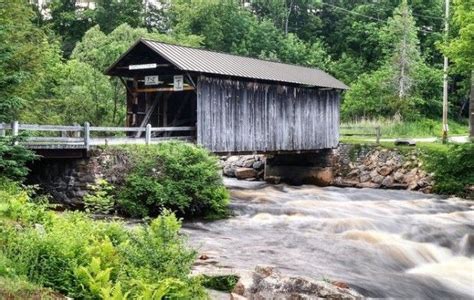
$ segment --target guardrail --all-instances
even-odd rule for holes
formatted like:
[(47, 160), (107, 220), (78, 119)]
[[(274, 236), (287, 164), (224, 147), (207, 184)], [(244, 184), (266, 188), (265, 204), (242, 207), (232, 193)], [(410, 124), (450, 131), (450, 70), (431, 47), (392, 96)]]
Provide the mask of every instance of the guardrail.
[[(381, 135), (381, 127), (379, 126), (370, 127), (354, 126), (341, 126), (340, 129), (340, 135), (343, 136), (352, 136), (371, 137), (375, 137), (377, 145), (378, 144), (380, 143)], [(342, 132), (345, 131), (347, 130), (350, 132)]]
[[(0, 123), (0, 136), (7, 136), (7, 131), (11, 131), (11, 136), (19, 136), (21, 131), (26, 132), (59, 132), (60, 136), (26, 136), (23, 143), (32, 148), (84, 148), (89, 150), (91, 146), (121, 144), (150, 144), (172, 139), (185, 140), (194, 140), (194, 135), (183, 135), (163, 136), (157, 137), (161, 133), (170, 134), (180, 132), (193, 132), (197, 129), (191, 126), (171, 127), (152, 127), (150, 123), (145, 127), (111, 127), (91, 126), (87, 121), (83, 126), (79, 125), (64, 126), (66, 125), (49, 125), (27, 124), (22, 124), (17, 121), (15, 121), (10, 124), (6, 124)], [(115, 132), (119, 133), (136, 132), (138, 137), (124, 136), (120, 137), (114, 136), (90, 136), (95, 132)], [(144, 137), (140, 136), (145, 133)]]

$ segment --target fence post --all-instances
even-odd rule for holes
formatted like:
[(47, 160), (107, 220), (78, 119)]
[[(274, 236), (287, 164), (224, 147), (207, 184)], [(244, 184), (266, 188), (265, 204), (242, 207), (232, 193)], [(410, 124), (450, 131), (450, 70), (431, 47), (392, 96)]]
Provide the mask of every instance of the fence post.
[(19, 122), (17, 121), (13, 121), (12, 124), (12, 135), (14, 136), (18, 136), (19, 132)]
[[(17, 121), (13, 121), (11, 127), (12, 125), (12, 135), (13, 137), (17, 137), (19, 133), (19, 122)], [(14, 143), (12, 144), (17, 145), (18, 145), (18, 141), (15, 139), (14, 138)]]
[(381, 133), (381, 129), (380, 126), (376, 126), (376, 144), (380, 144)]
[(0, 137), (5, 137), (6, 134), (5, 125), (4, 123), (0, 123)]
[(145, 137), (145, 141), (146, 145), (149, 145), (151, 141), (151, 124), (147, 124), (146, 126)]
[(90, 148), (90, 126), (89, 122), (85, 122), (84, 125), (84, 144), (86, 148), (87, 152)]

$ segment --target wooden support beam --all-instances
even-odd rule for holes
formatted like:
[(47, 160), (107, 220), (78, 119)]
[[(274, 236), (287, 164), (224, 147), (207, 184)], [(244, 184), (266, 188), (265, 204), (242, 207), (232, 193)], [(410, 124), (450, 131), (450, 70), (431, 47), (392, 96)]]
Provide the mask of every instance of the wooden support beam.
[[(173, 88), (174, 87), (163, 87), (159, 88), (136, 88), (131, 92), (138, 93), (157, 92), (175, 92)], [(184, 86), (183, 89), (183, 91), (194, 91), (195, 89), (194, 87), (188, 86)]]

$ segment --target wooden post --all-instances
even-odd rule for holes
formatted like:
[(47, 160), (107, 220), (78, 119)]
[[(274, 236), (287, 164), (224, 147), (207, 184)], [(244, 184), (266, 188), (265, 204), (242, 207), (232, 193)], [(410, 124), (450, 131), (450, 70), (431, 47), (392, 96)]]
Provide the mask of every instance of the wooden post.
[(19, 122), (17, 121), (13, 121), (12, 124), (12, 135), (14, 136), (18, 136), (19, 132)]
[[(12, 124), (12, 135), (13, 137), (17, 137), (19, 133), (19, 122), (17, 121), (13, 121)], [(18, 145), (18, 141), (14, 140), (14, 145)]]
[(374, 129), (376, 129), (376, 144), (380, 144), (381, 131), (381, 127), (379, 126), (378, 126)]
[(146, 126), (145, 139), (146, 145), (149, 145), (151, 141), (151, 124), (147, 124)]
[(86, 148), (87, 152), (90, 148), (90, 126), (89, 122), (85, 122), (84, 125), (84, 144)]
[(4, 123), (0, 123), (0, 137), (5, 137), (6, 133), (5, 128), (4, 129), (5, 124)]
[[(76, 131), (75, 130), (72, 134), (73, 137), (80, 138), (80, 130)], [(79, 124), (77, 123), (72, 124), (75, 126), (79, 126)]]

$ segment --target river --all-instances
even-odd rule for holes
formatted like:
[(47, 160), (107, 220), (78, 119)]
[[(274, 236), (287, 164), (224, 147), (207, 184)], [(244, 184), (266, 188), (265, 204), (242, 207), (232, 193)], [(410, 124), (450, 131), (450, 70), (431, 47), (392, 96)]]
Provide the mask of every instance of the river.
[(230, 190), (232, 199), (231, 206), (235, 216), (229, 219), (211, 222), (192, 222), (184, 224), (183, 231), (189, 235), (189, 242), (202, 253), (209, 253), (217, 259), (219, 268), (253, 269), (257, 264), (274, 265), (284, 274), (308, 276), (320, 280), (325, 278), (345, 282), (365, 296), (428, 299), (454, 298), (459, 299), (474, 299), (474, 202), (457, 198), (442, 198), (438, 196), (406, 191), (305, 186), (271, 185), (260, 182), (251, 182), (225, 179), (225, 183)]

